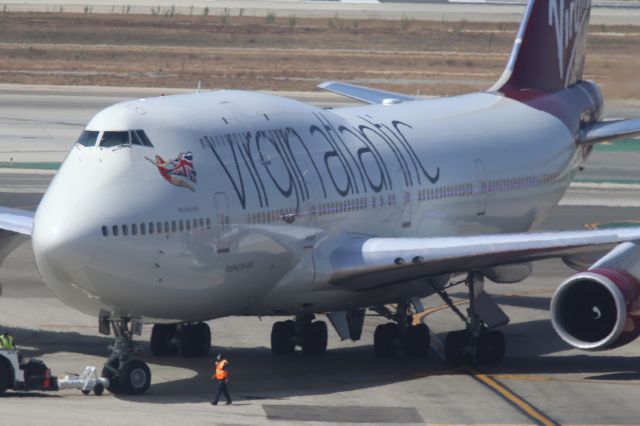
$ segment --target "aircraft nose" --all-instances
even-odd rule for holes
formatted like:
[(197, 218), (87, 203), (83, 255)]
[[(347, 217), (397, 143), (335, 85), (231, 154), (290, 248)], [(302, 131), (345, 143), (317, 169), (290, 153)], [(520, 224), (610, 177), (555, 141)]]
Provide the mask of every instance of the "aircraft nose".
[(95, 256), (97, 240), (97, 231), (81, 207), (67, 203), (50, 203), (43, 200), (35, 215), (32, 236), (32, 242), (37, 264), (43, 274), (50, 273), (57, 278), (66, 282), (73, 282), (74, 275), (83, 269)]

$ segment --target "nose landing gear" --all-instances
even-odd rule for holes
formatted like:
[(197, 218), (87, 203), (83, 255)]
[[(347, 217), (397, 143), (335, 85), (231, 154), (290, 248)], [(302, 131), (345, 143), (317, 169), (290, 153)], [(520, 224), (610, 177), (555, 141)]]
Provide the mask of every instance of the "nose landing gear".
[(119, 320), (109, 320), (110, 324), (115, 336), (114, 344), (111, 346), (112, 352), (102, 371), (102, 377), (109, 379), (108, 391), (116, 394), (139, 395), (145, 393), (150, 386), (151, 380), (151, 373), (149, 367), (144, 361), (132, 357), (142, 352), (133, 342), (133, 335), (139, 333), (142, 324), (127, 318), (122, 318)]

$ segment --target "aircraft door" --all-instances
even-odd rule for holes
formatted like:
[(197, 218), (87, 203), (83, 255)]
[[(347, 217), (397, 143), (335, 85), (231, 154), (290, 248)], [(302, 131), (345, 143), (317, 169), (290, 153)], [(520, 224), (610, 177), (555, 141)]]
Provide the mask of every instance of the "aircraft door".
[(230, 248), (229, 242), (230, 238), (229, 234), (230, 230), (230, 221), (228, 199), (226, 193), (222, 192), (218, 192), (214, 194), (216, 213), (214, 220), (214, 226), (216, 227), (217, 235), (216, 245), (217, 253), (228, 253)]
[(477, 209), (476, 214), (479, 216), (485, 215), (486, 211), (487, 203), (486, 173), (486, 169), (484, 163), (481, 159), (476, 159), (475, 162), (476, 180), (474, 192), (476, 196), (477, 202)]

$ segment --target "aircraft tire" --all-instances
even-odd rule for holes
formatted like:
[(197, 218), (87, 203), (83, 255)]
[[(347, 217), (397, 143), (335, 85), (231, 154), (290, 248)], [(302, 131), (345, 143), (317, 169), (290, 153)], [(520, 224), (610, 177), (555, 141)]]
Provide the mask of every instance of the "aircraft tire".
[(295, 344), (293, 339), (295, 332), (295, 322), (288, 320), (290, 321), (279, 321), (274, 323), (272, 327), (271, 338), (271, 350), (274, 355), (285, 355), (293, 353), (295, 350)]
[(201, 350), (200, 341), (200, 330), (197, 325), (191, 324), (184, 324), (181, 328), (179, 336), (180, 336), (180, 352), (182, 356), (188, 357), (192, 357), (200, 355)]
[(420, 358), (428, 356), (430, 348), (430, 335), (429, 328), (424, 324), (419, 324), (407, 328), (405, 333), (402, 337), (402, 341), (404, 353), (407, 358)]
[(123, 363), (120, 367), (118, 377), (119, 383), (122, 393), (130, 395), (140, 395), (146, 392), (150, 386), (151, 380), (151, 373), (149, 368), (146, 363), (138, 359), (132, 359)]
[(398, 352), (398, 342), (400, 334), (400, 330), (398, 324), (392, 323), (386, 323), (376, 327), (374, 334), (374, 352), (377, 358), (388, 358), (397, 356)]
[(8, 388), (10, 384), (11, 380), (11, 369), (4, 360), (0, 360), (0, 394), (4, 393)]
[(107, 388), (111, 393), (116, 394), (120, 393), (121, 390), (120, 387), (118, 374), (120, 366), (120, 361), (116, 358), (107, 361), (106, 366), (102, 369), (101, 376), (109, 380), (109, 384)]
[(302, 348), (302, 353), (305, 355), (318, 355), (323, 353), (326, 351), (328, 338), (327, 326), (325, 322), (321, 321), (315, 321), (306, 325), (302, 330), (300, 334), (300, 344)]
[(195, 325), (197, 330), (198, 338), (198, 355), (203, 356), (209, 355), (211, 348), (211, 331), (209, 325), (203, 322), (201, 322)]
[(465, 359), (465, 352), (471, 338), (470, 332), (466, 330), (461, 330), (448, 333), (445, 340), (445, 359), (450, 365), (456, 367), (461, 365)]
[(165, 356), (176, 355), (179, 348), (171, 344), (171, 340), (176, 336), (176, 324), (155, 324), (153, 327), (150, 342), (151, 351), (154, 356)]
[(480, 335), (476, 347), (476, 359), (479, 364), (487, 364), (500, 363), (504, 360), (505, 352), (505, 341), (504, 334), (496, 329)]

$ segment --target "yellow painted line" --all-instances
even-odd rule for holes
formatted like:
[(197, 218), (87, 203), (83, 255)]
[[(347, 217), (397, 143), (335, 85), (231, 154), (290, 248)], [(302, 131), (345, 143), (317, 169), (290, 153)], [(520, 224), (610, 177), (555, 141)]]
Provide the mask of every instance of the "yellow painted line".
[(526, 401), (515, 394), (490, 376), (476, 370), (469, 366), (465, 365), (465, 368), (470, 374), (474, 378), (493, 390), (521, 410), (528, 416), (542, 425), (547, 426), (554, 426), (558, 424), (553, 421)]
[(493, 374), (492, 377), (503, 380), (538, 382), (555, 382), (578, 383), (597, 384), (616, 385), (636, 387), (640, 386), (637, 382), (633, 381), (600, 380), (573, 378), (560, 378), (544, 376), (519, 375), (509, 374)]

